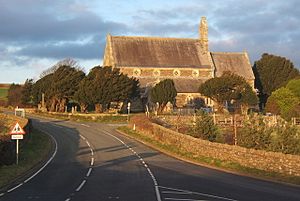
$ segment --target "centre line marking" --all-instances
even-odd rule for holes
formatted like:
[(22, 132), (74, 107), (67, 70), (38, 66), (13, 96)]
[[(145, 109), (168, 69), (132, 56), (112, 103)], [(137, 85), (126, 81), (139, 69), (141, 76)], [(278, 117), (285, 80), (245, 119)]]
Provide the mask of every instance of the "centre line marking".
[(91, 155), (94, 155), (93, 149), (90, 149), (91, 153)]
[(88, 177), (89, 177), (92, 170), (92, 168), (90, 167), (86, 175)]
[(76, 192), (80, 191), (82, 187), (83, 187), (86, 182), (86, 180), (83, 180), (81, 184), (80, 184), (76, 190)]
[(91, 164), (89, 165), (93, 166), (94, 164), (94, 158), (91, 158)]
[(140, 157), (140, 156), (135, 150), (130, 147), (125, 143), (122, 140), (106, 131), (102, 131), (104, 130), (101, 131), (108, 135), (114, 138), (118, 141), (120, 142), (126, 147), (141, 161), (148, 172), (154, 184), (155, 192), (157, 200), (157, 201), (161, 201), (161, 198), (158, 185), (157, 181), (152, 172), (148, 166), (147, 167), (145, 166), (146, 164), (142, 157)]

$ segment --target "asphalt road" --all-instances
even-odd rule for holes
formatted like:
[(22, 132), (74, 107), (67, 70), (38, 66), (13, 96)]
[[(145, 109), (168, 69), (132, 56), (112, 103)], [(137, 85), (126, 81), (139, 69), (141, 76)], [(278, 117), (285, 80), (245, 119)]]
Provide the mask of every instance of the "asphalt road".
[(38, 174), (26, 183), (22, 182), (18, 185), (13, 186), (4, 192), (0, 192), (0, 200), (7, 201), (25, 201), (30, 200), (53, 201), (103, 201), (164, 201), (187, 201), (210, 200), (261, 200), (265, 201), (284, 200), (293, 201), (300, 200), (300, 188), (293, 186), (259, 180), (251, 178), (240, 176), (187, 163), (167, 156), (131, 139), (129, 139), (114, 131), (115, 126), (95, 123), (78, 123), (66, 121), (39, 119), (33, 119), (33, 125), (53, 136), (57, 143), (57, 151), (52, 161)]

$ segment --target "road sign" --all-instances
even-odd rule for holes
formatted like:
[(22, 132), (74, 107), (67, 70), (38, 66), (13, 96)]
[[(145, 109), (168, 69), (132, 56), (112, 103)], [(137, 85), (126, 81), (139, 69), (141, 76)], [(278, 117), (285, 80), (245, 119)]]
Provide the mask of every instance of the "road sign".
[(11, 139), (16, 140), (16, 163), (18, 166), (19, 156), (19, 139), (23, 139), (23, 134), (24, 136), (25, 132), (21, 127), (18, 122), (17, 122), (14, 127), (10, 133), (12, 135), (11, 138)]
[(24, 135), (25, 133), (25, 132), (20, 126), (18, 122), (17, 122), (14, 127), (10, 133), (12, 135), (21, 135), (19, 134)]
[(23, 135), (11, 135), (11, 139), (14, 140), (16, 140), (23, 139)]

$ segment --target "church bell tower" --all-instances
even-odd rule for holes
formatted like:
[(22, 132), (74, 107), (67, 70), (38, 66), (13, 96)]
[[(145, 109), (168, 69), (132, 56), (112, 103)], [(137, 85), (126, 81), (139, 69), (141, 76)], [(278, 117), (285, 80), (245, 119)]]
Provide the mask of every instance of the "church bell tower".
[(200, 42), (202, 47), (205, 52), (208, 52), (208, 27), (206, 17), (201, 17), (201, 21), (199, 27), (199, 34)]

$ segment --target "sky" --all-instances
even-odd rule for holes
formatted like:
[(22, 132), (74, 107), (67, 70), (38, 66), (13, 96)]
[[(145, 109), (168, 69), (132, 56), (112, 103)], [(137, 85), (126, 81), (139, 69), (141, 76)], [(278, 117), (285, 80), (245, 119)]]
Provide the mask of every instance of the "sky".
[(209, 31), (209, 50), (217, 52), (226, 51), (248, 52), (252, 64), (261, 57), (264, 52), (285, 57), (291, 60), (296, 67), (300, 67), (300, 0), (253, 0), (249, 1), (233, 0), (112, 0), (0, 0), (0, 83), (24, 83), (27, 78), (39, 79), (40, 73), (51, 67), (61, 60), (68, 58), (74, 59), (87, 73), (92, 67), (102, 64), (106, 35), (109, 33), (113, 35), (154, 36), (165, 37), (198, 38), (198, 28), (201, 17), (206, 15)]

